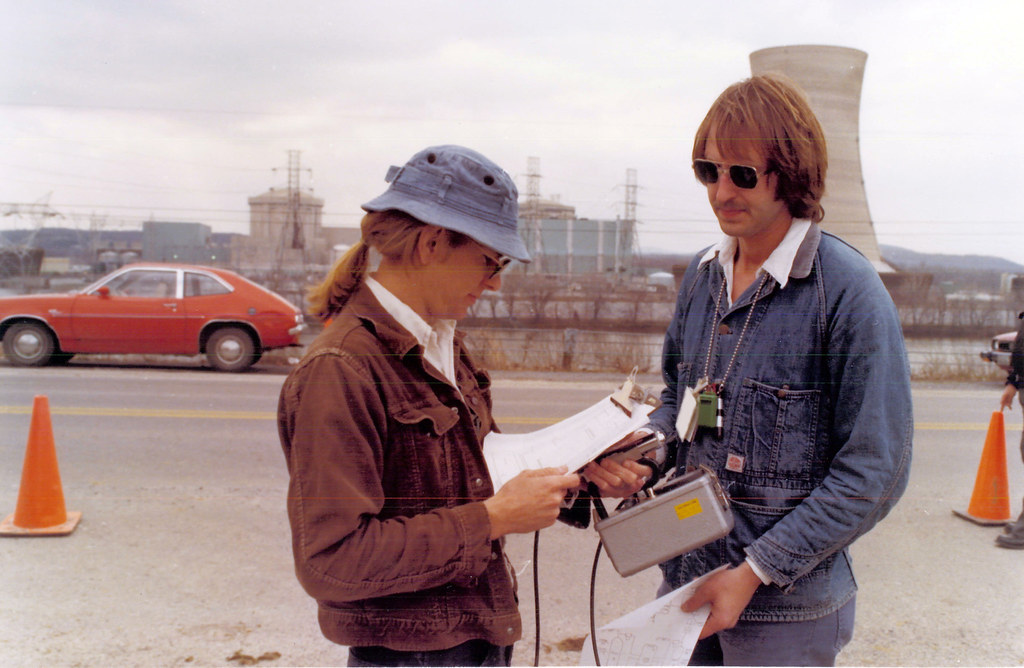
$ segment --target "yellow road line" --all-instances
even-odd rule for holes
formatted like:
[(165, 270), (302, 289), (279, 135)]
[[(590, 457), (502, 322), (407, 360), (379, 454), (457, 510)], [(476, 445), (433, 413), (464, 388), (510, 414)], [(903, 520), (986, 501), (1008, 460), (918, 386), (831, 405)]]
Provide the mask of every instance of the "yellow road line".
[[(126, 408), (86, 407), (50, 407), (50, 415), (115, 417), (181, 419), (276, 420), (277, 416), (275, 412), (180, 409)], [(506, 418), (498, 420), (499, 424), (526, 424), (547, 425), (556, 423), (558, 419), (524, 418)], [(0, 415), (31, 415), (32, 406), (0, 406)]]
[[(249, 411), (231, 411), (175, 409), (129, 408), (73, 407), (50, 407), (51, 415), (118, 417), (162, 418), (177, 418), (194, 419), (198, 418), (221, 419), (275, 420), (277, 413)], [(0, 406), (0, 414), (31, 414), (32, 406)]]
[[(276, 413), (263, 411), (241, 411), (181, 409), (126, 408), (80, 407), (51, 407), (50, 411), (52, 415), (115, 417), (182, 419), (266, 420), (276, 420)], [(917, 431), (987, 431), (989, 424), (980, 422), (919, 422), (914, 424)], [(548, 426), (559, 421), (555, 418), (511, 417), (495, 417), (498, 425), (507, 424)], [(0, 406), (0, 415), (31, 415), (32, 405), (24, 406)], [(1005, 424), (1006, 430), (1021, 430), (1022, 424)]]
[[(952, 431), (956, 430), (963, 431), (987, 431), (989, 427), (989, 423), (915, 423), (915, 430), (919, 431), (928, 430), (937, 430)], [(1005, 430), (1018, 430), (1022, 429), (1022, 424), (1005, 423)]]

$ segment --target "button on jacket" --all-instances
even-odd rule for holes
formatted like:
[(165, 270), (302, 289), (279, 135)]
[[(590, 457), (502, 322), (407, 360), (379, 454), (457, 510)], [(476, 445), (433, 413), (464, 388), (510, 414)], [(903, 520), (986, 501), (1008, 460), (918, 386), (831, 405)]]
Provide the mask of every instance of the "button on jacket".
[(482, 438), (493, 429), (489, 375), (473, 363), (458, 333), (455, 339), (456, 388), (422, 358), (422, 346), (384, 310), (366, 287), (361, 286), (284, 382), (279, 401), (279, 432), (290, 475), (288, 506), (297, 576), (304, 589), (318, 601), (320, 626), (327, 639), (349, 646), (384, 646), (397, 650), (441, 650), (478, 637), (497, 645), (510, 645), (522, 635), (513, 579), (499, 541), (490, 541), (490, 522), (482, 501), (494, 494), (482, 452)]
[(797, 252), (787, 285), (783, 289), (769, 277), (755, 305), (751, 306), (757, 282), (715, 319), (715, 306), (724, 278), (720, 263), (693, 261), (684, 277), (674, 317), (666, 335), (663, 357), (663, 405), (651, 415), (652, 424), (672, 435), (683, 393), (703, 376), (712, 332), (718, 336), (708, 373), (712, 381), (720, 379), (736, 354), (723, 391), (724, 429), (720, 439), (713, 428), (699, 428), (691, 444), (679, 446), (677, 467), (707, 466), (717, 473), (732, 503), (736, 526), (727, 537), (661, 565), (667, 582), (674, 588), (722, 564), (738, 565), (749, 556), (774, 584), (759, 587), (740, 619), (761, 622), (810, 620), (829, 614), (854, 597), (856, 587), (847, 547), (890, 511), (908, 484), (913, 424), (908, 363), (901, 328), (892, 300), (869, 262), (852, 247), (813, 224)]

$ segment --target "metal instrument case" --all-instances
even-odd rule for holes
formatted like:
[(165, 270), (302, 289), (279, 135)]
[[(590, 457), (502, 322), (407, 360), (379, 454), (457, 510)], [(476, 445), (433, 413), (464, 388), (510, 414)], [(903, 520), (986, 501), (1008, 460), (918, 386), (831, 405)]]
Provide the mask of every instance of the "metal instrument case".
[(678, 555), (683, 554), (728, 534), (733, 527), (733, 518), (729, 503), (716, 476), (708, 469), (699, 469), (668, 480), (651, 490), (654, 495), (643, 498), (633, 505), (596, 522), (595, 527), (616, 570), (625, 577)]

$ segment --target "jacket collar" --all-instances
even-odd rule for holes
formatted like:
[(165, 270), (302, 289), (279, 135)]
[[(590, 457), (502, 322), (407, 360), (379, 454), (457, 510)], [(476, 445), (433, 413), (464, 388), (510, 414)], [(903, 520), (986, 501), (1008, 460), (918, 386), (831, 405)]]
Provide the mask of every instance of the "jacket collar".
[[(808, 226), (792, 258), (788, 274), (790, 278), (802, 279), (809, 276), (822, 233), (819, 224), (807, 221), (802, 221)], [(718, 259), (723, 268), (723, 271), (731, 284), (731, 259), (736, 247), (736, 239), (729, 237), (725, 237), (721, 241), (705, 250), (701, 254), (700, 265), (706, 264), (713, 260)], [(786, 271), (780, 267), (773, 274), (777, 279), (778, 284), (782, 283), (780, 271)], [(724, 252), (729, 254), (729, 259), (723, 261), (720, 256)]]
[(415, 336), (405, 328), (382, 306), (373, 293), (365, 284), (361, 283), (353, 293), (344, 307), (339, 317), (349, 316), (355, 318), (376, 335), (388, 352), (396, 355), (403, 356), (413, 351), (419, 344)]
[[(389, 352), (403, 357), (413, 352), (422, 357), (422, 349), (416, 337), (404, 327), (382, 306), (373, 293), (365, 284), (361, 283), (347, 302), (340, 315), (354, 317), (377, 336)], [(463, 347), (464, 334), (456, 328), (454, 336), (455, 354), (457, 359)]]
[(822, 232), (819, 223), (812, 223), (798, 249), (793, 261), (793, 265), (790, 271), (790, 277), (799, 279), (803, 279), (810, 275), (816, 253), (821, 240)]

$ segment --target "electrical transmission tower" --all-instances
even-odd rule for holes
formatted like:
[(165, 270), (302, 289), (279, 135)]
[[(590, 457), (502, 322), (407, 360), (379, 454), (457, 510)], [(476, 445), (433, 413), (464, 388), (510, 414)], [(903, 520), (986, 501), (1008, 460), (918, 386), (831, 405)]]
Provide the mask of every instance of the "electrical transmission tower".
[(288, 182), (288, 218), (284, 233), (290, 238), (289, 248), (303, 250), (303, 260), (305, 260), (305, 242), (302, 223), (300, 215), (301, 202), (300, 185), (300, 150), (289, 150)]
[[(2, 203), (3, 217), (12, 216), (28, 218), (32, 223), (32, 227), (27, 237), (19, 244), (8, 243), (4, 237), (0, 234), (0, 246), (5, 247), (5, 252), (0, 255), (0, 275), (11, 274), (24, 276), (30, 273), (37, 273), (44, 253), (34, 245), (36, 237), (49, 218), (63, 218), (64, 216), (49, 205), (52, 192), (32, 203)], [(7, 266), (13, 260), (14, 266)]]
[(637, 197), (637, 173), (635, 168), (627, 168), (626, 173), (625, 204), (625, 221), (635, 223), (636, 221)]
[[(281, 229), (281, 238), (276, 250), (272, 282), (275, 290), (287, 292), (287, 282), (285, 274), (298, 272), (303, 277), (308, 271), (309, 258), (304, 228), (301, 182), (301, 150), (288, 150), (288, 179), (287, 206)], [(285, 271), (287, 264), (289, 271)]]
[(3, 203), (3, 216), (9, 216), (28, 217), (32, 222), (32, 229), (29, 236), (22, 245), (26, 247), (32, 246), (39, 231), (44, 227), (46, 219), (57, 217), (63, 218), (64, 216), (49, 205), (49, 200), (52, 195), (52, 192), (32, 203)]
[(541, 235), (540, 197), (540, 157), (528, 157), (527, 180), (527, 191), (526, 195), (527, 211), (526, 225), (532, 248), (530, 249), (533, 256), (535, 271), (541, 272), (543, 260), (542, 255), (543, 249)]
[(616, 272), (618, 276), (623, 269), (633, 269), (635, 252), (638, 252), (638, 240), (636, 231), (637, 225), (637, 194), (638, 190), (636, 169), (627, 168), (626, 173), (625, 199), (624, 206), (624, 216), (621, 226), (622, 238), (618, 241), (616, 249)]

